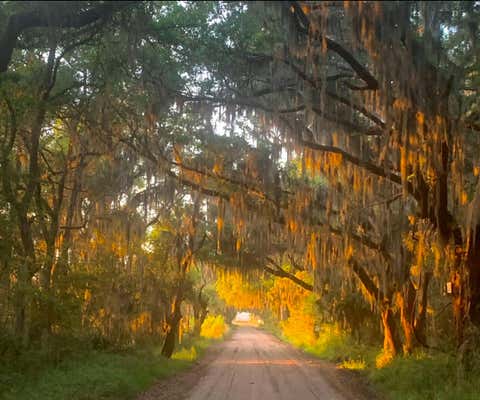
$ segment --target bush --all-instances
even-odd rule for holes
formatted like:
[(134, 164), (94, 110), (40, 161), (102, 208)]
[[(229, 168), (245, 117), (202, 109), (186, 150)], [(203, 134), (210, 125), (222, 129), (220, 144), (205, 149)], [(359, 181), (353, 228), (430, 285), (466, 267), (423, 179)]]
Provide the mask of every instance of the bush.
[(317, 339), (313, 345), (306, 347), (306, 351), (318, 357), (336, 362), (340, 362), (344, 368), (355, 369), (362, 369), (369, 365), (375, 357), (376, 352), (376, 348), (359, 344), (346, 332), (334, 324), (323, 324), (320, 328)]
[(221, 315), (214, 316), (210, 314), (205, 320), (202, 325), (200, 335), (203, 337), (213, 339), (219, 339), (223, 337), (228, 330), (228, 327), (224, 320), (224, 317)]
[(314, 327), (315, 321), (312, 315), (305, 313), (298, 312), (292, 314), (288, 319), (280, 323), (282, 333), (287, 340), (298, 347), (306, 347), (314, 345), (316, 339), (315, 336)]
[(195, 346), (191, 346), (190, 348), (183, 348), (173, 354), (172, 359), (177, 360), (189, 361), (193, 361), (197, 359), (198, 356), (197, 353)]

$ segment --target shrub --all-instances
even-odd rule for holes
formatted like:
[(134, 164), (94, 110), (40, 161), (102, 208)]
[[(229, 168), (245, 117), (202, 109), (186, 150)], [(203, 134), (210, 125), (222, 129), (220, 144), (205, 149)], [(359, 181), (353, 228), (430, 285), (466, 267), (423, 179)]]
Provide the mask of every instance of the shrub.
[(218, 316), (209, 315), (205, 320), (202, 325), (200, 335), (205, 338), (218, 339), (223, 337), (228, 330), (228, 326), (226, 324), (222, 315), (216, 315)]
[(315, 343), (314, 318), (312, 315), (305, 313), (298, 312), (293, 314), (285, 321), (281, 322), (280, 326), (283, 334), (288, 341), (298, 347), (306, 347), (311, 346)]
[(183, 348), (173, 354), (172, 359), (177, 360), (189, 361), (193, 361), (197, 359), (198, 355), (195, 346), (191, 346), (190, 348)]

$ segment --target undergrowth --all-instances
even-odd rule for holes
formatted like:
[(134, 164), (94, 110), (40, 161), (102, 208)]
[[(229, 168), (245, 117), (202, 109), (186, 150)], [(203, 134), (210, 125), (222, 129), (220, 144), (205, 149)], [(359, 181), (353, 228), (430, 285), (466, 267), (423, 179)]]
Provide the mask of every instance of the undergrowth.
[(150, 345), (121, 351), (91, 350), (79, 351), (59, 362), (48, 361), (38, 353), (33, 351), (23, 356), (25, 360), (15, 363), (1, 363), (0, 368), (0, 400), (7, 400), (97, 400), (130, 399), (150, 386), (158, 379), (171, 375), (187, 367), (200, 356), (212, 341), (202, 338), (183, 342), (170, 361), (161, 355), (161, 346)]

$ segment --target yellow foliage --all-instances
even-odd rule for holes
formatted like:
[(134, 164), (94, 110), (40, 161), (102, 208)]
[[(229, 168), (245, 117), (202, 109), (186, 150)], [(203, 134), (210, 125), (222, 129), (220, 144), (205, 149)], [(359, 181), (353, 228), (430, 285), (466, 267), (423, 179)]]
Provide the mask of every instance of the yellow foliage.
[(281, 327), (284, 335), (296, 346), (312, 346), (316, 340), (314, 329), (315, 325), (315, 320), (313, 316), (300, 310), (301, 311), (294, 311), (289, 318), (281, 323)]
[(227, 305), (240, 309), (255, 309), (259, 310), (262, 309), (264, 303), (260, 291), (252, 286), (239, 272), (231, 271), (219, 276), (216, 283), (216, 289), (220, 298), (225, 301)]
[(178, 360), (189, 361), (193, 361), (197, 359), (198, 355), (195, 347), (191, 346), (188, 350), (188, 348), (184, 348), (176, 352), (172, 355), (172, 359)]
[[(310, 294), (304, 289), (287, 278), (280, 278), (276, 277), (273, 285), (267, 293), (267, 300), (271, 309), (278, 310), (282, 307), (288, 307), (289, 310), (302, 310), (305, 303)], [(309, 274), (305, 271), (300, 271), (295, 274), (295, 276), (303, 281), (310, 282), (311, 278)]]
[(206, 318), (202, 325), (200, 335), (203, 337), (213, 339), (219, 339), (223, 337), (228, 330), (228, 326), (226, 324), (222, 315), (217, 315), (215, 316), (211, 315), (206, 317)]
[(363, 360), (345, 360), (340, 364), (340, 368), (352, 370), (364, 370), (366, 367), (366, 362)]

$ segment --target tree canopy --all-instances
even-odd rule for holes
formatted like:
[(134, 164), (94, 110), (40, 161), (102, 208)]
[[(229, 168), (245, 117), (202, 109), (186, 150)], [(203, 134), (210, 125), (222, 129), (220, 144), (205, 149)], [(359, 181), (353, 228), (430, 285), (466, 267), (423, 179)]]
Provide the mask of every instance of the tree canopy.
[[(187, 314), (203, 321), (207, 305), (204, 288), (216, 281), (217, 292), (227, 303), (220, 306), (269, 310), (280, 319), (298, 318), (307, 305), (318, 307), (324, 320), (348, 321), (348, 329), (360, 329), (359, 317), (381, 323), (385, 358), (442, 342), (463, 346), (480, 324), (479, 66), (479, 5), (475, 2), (109, 2), (0, 2), (0, 220), (0, 281), (2, 326), (24, 346), (63, 335), (95, 335), (121, 344), (142, 336), (159, 335), (165, 338), (164, 354), (170, 356)], [(368, 322), (367, 328), (378, 333), (378, 325)], [(436, 332), (440, 320), (447, 328)]]

